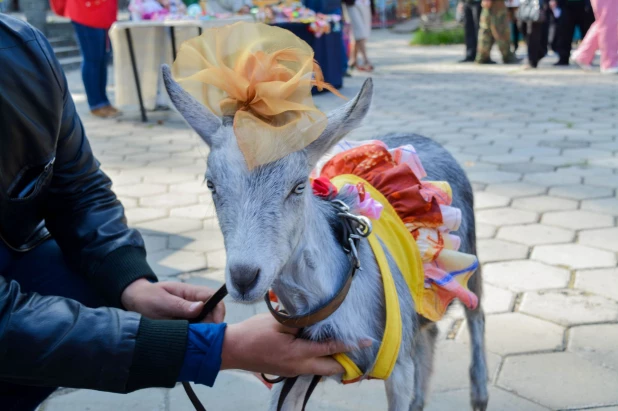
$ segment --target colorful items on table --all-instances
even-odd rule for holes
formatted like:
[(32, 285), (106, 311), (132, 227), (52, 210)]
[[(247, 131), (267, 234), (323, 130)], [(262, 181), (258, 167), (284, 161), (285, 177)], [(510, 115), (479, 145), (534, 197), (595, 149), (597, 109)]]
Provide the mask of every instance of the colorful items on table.
[(252, 12), (258, 20), (268, 24), (285, 23), (304, 23), (309, 25), (308, 30), (318, 38), (331, 32), (337, 32), (341, 31), (341, 16), (337, 14), (326, 14), (318, 13), (306, 7), (300, 3), (294, 3), (290, 4), (277, 4), (256, 8)]
[(331, 24), (329, 21), (325, 20), (317, 20), (309, 24), (309, 30), (314, 34), (316, 38), (320, 38), (321, 36), (325, 34), (329, 34), (331, 31)]
[(131, 18), (133, 21), (148, 20), (162, 20), (169, 15), (169, 11), (163, 7), (163, 5), (156, 0), (131, 0), (128, 9), (131, 14)]
[(171, 20), (192, 20), (197, 19), (201, 20), (222, 19), (231, 17), (232, 13), (218, 14), (208, 13), (205, 1), (200, 1), (187, 6), (180, 0), (131, 0), (128, 8), (131, 14), (132, 21), (152, 20), (156, 21)]

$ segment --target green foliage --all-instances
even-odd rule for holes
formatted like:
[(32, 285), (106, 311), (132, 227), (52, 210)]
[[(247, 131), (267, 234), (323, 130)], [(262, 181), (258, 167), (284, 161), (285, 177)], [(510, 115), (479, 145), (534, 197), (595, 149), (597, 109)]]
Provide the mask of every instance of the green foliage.
[(450, 8), (442, 17), (442, 21), (447, 22), (455, 21), (455, 14)]
[(414, 33), (411, 41), (411, 45), (438, 45), (459, 44), (463, 44), (465, 41), (464, 29), (460, 27), (456, 27), (456, 28), (437, 31), (418, 30)]

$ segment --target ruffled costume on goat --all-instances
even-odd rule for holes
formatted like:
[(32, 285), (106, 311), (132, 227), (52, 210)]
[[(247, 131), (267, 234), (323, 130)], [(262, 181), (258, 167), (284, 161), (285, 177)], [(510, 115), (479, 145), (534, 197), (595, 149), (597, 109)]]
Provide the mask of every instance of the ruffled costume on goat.
[[(382, 141), (374, 140), (361, 142), (342, 141), (331, 150), (318, 164), (312, 173), (312, 177), (330, 180), (338, 176), (349, 174), (360, 177), (382, 194), (393, 208), (411, 235), (410, 241), (414, 241), (420, 253), (424, 273), (422, 294), (414, 295), (417, 312), (429, 320), (436, 321), (441, 319), (451, 301), (457, 297), (467, 308), (474, 309), (478, 304), (478, 297), (467, 288), (467, 282), (478, 267), (478, 262), (475, 256), (457, 251), (461, 243), (460, 237), (451, 233), (459, 229), (462, 217), (460, 210), (451, 206), (452, 202), (452, 191), (448, 182), (420, 181), (427, 175), (413, 146), (409, 145), (390, 150)], [(359, 212), (375, 220), (379, 220), (379, 214), (367, 199), (361, 198), (361, 206)], [(362, 195), (362, 187), (358, 195)], [(368, 205), (363, 207), (363, 202)]]
[(320, 160), (312, 174), (314, 193), (326, 199), (334, 199), (339, 194), (358, 196), (357, 203), (352, 211), (372, 219), (374, 229), (368, 240), (379, 266), (382, 275), (386, 304), (386, 322), (383, 339), (374, 368), (363, 373), (346, 355), (339, 354), (335, 356), (345, 369), (343, 383), (355, 382), (363, 378), (387, 379), (390, 375), (399, 352), (401, 337), (400, 307), (390, 268), (385, 256), (385, 249), (391, 255), (403, 276), (412, 295), (417, 313), (432, 321), (437, 321), (442, 318), (452, 300), (458, 298), (469, 310), (478, 306), (478, 297), (467, 288), (467, 282), (479, 266), (475, 256), (458, 251), (461, 240), (451, 232), (458, 230), (461, 220), (461, 210), (452, 207), (452, 191), (450, 185), (443, 181), (421, 181), (427, 175), (414, 148), (411, 144), (390, 150), (382, 141), (373, 140), (362, 142), (342, 141)]
[[(386, 250), (391, 255), (405, 278), (419, 314), (433, 321), (440, 320), (452, 300), (457, 297), (467, 308), (474, 309), (478, 304), (477, 296), (467, 289), (467, 282), (478, 266), (477, 257), (459, 252), (460, 239), (451, 233), (457, 230), (461, 221), (461, 210), (452, 207), (452, 190), (447, 182), (422, 181), (426, 174), (413, 146), (406, 146), (390, 150), (380, 141), (354, 142), (343, 141), (332, 149), (317, 165), (311, 177), (315, 194), (330, 200), (339, 192), (359, 197), (355, 211), (373, 220), (373, 232), (368, 238), (382, 274), (386, 305), (386, 325), (378, 356), (372, 370), (364, 373), (344, 355), (333, 356), (345, 367), (344, 382), (351, 382), (364, 377), (385, 379), (389, 377), (399, 353), (402, 329), (401, 310), (386, 256)], [(172, 70), (175, 80), (190, 94), (217, 115), (233, 117), (234, 133), (249, 170), (267, 164), (306, 147), (318, 138), (326, 127), (327, 117), (312, 102), (311, 87), (325, 88), (338, 94), (331, 86), (325, 83), (311, 47), (287, 30), (262, 24), (237, 23), (229, 26), (205, 30), (202, 35), (182, 44)]]

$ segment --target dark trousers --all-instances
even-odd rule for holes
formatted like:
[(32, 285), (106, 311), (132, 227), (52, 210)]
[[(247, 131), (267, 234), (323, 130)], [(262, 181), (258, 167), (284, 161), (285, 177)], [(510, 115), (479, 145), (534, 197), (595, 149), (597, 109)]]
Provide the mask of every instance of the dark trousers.
[(107, 31), (108, 30), (90, 27), (74, 22), (73, 23), (83, 59), (81, 68), (82, 74), (82, 78), (89, 106), (92, 111), (110, 105), (106, 92), (107, 80), (107, 69), (109, 61), (110, 51), (110, 44)]
[(539, 61), (547, 55), (549, 49), (550, 11), (546, 11), (544, 21), (540, 22), (520, 22), (520, 29), (524, 36), (526, 41), (528, 52), (528, 59), (530, 66), (537, 67)]
[[(49, 295), (60, 296), (76, 300), (90, 307), (98, 307), (103, 305), (103, 301), (88, 284), (84, 277), (78, 275), (69, 268), (60, 249), (54, 240), (49, 240), (30, 251), (25, 253), (17, 253), (10, 250), (0, 240), (0, 274), (8, 281), (14, 281), (18, 282), (23, 293), (35, 292), (41, 295)], [(49, 387), (39, 387), (18, 385), (0, 381), (0, 409), (4, 411), (33, 411), (57, 388)]]
[(513, 52), (515, 52), (518, 50), (520, 33), (519, 30), (519, 25), (517, 21), (512, 21), (511, 24), (511, 33), (513, 48)]
[(473, 60), (476, 58), (478, 39), (480, 17), (481, 11), (481, 7), (480, 3), (464, 3), (464, 23), (465, 33), (466, 55), (466, 59)]
[(547, 47), (543, 48), (542, 41), (541, 42), (542, 36), (543, 23), (531, 22), (521, 22), (520, 28), (525, 38), (528, 51), (528, 59), (530, 66), (537, 67), (538, 63), (547, 53)]
[(517, 8), (508, 8), (508, 13), (510, 22), (511, 32), (511, 40), (513, 47), (513, 52), (516, 52), (518, 50), (520, 33), (519, 32), (519, 24), (516, 17)]
[(572, 47), (572, 43), (576, 24), (579, 28), (583, 38), (594, 21), (595, 20), (592, 8), (588, 6), (585, 1), (571, 1), (566, 3), (558, 21), (557, 32), (558, 37), (557, 41), (559, 61), (568, 64)]

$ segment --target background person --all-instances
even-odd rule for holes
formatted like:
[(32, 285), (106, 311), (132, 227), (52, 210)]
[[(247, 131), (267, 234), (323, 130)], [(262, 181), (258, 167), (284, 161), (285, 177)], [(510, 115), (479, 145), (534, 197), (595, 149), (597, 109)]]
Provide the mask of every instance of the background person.
[(615, 0), (592, 0), (592, 5), (596, 20), (592, 25), (578, 48), (574, 54), (573, 59), (578, 64), (584, 68), (590, 68), (595, 56), (596, 51), (600, 49), (601, 55), (601, 73), (608, 74), (618, 74), (618, 2)]
[(111, 105), (106, 93), (107, 79), (107, 69), (109, 61), (111, 46), (108, 35), (108, 31), (117, 18), (118, 7), (117, 0), (52, 0), (52, 7), (55, 12), (70, 19), (74, 27), (82, 57), (81, 73), (89, 107), (93, 115), (103, 118), (119, 116), (119, 111)]
[(481, 6), (481, 0), (460, 0), (458, 6), (463, 17), (465, 37), (466, 53), (465, 58), (459, 63), (474, 62), (476, 58), (478, 42), (478, 36), (480, 24)]
[(548, 49), (549, 22), (548, 7), (546, 4), (537, 0), (521, 0), (521, 6), (518, 13), (518, 19), (520, 22), (521, 30), (525, 37), (527, 45), (528, 59), (528, 68), (537, 68), (539, 61), (547, 55)]
[(511, 39), (513, 47), (513, 53), (516, 53), (518, 49), (519, 43), (520, 34), (519, 29), (519, 23), (516, 16), (517, 10), (520, 4), (520, 0), (505, 0), (505, 4), (507, 7), (510, 22), (511, 34)]
[[(560, 10), (560, 14), (557, 25), (557, 49), (559, 60), (553, 65), (558, 66), (568, 66), (572, 48), (573, 39), (575, 32), (575, 27), (578, 26), (581, 33), (582, 38), (584, 38), (595, 19), (590, 0), (550, 0), (550, 8)], [(615, 0), (611, 3), (618, 4)]]
[(495, 41), (501, 53), (504, 64), (513, 64), (521, 62), (510, 49), (510, 33), (507, 9), (504, 0), (482, 0), (481, 5), (483, 9), (481, 13), (477, 55), (475, 62), (478, 64), (495, 64), (490, 58), (490, 53)]
[[(350, 64), (350, 68), (355, 68), (361, 71), (366, 71), (370, 72), (374, 69), (367, 56), (366, 43), (370, 36), (372, 28), (372, 0), (345, 0), (344, 3), (349, 17), (355, 43)], [(363, 63), (358, 62), (359, 52), (362, 57)]]

